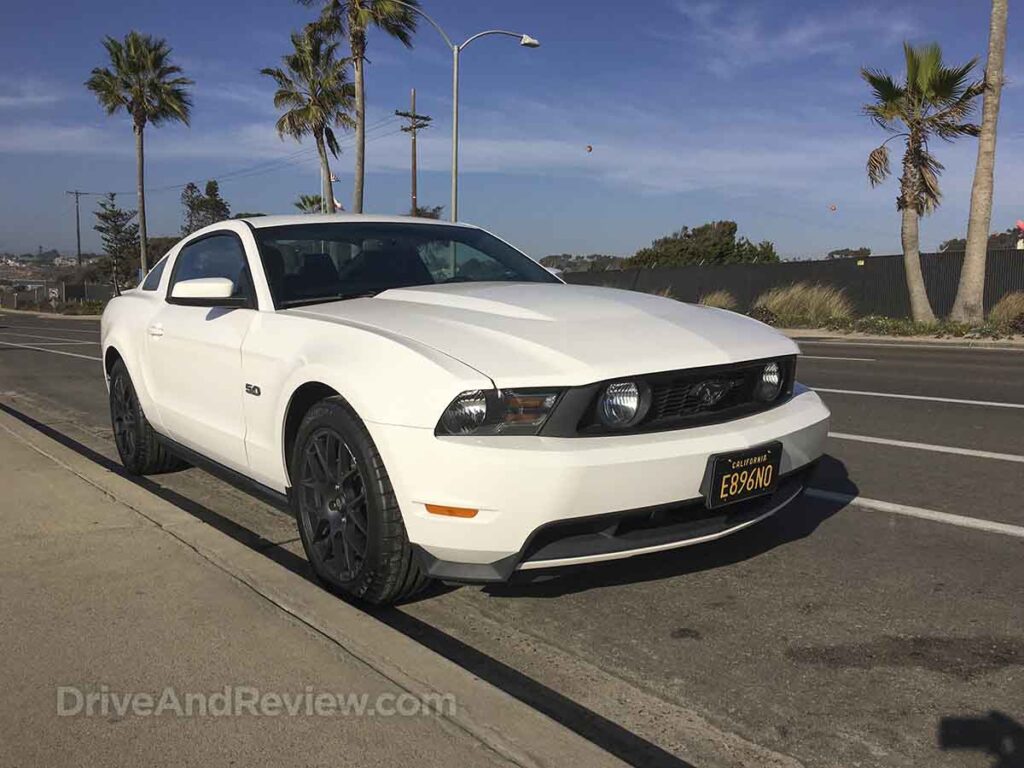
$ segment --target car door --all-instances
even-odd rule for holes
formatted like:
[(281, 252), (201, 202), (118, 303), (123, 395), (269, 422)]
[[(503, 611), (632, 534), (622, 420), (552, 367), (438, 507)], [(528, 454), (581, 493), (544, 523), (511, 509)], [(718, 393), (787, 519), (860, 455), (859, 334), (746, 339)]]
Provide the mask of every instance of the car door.
[[(168, 437), (236, 471), (244, 471), (247, 466), (243, 400), (245, 389), (242, 373), (241, 352), (242, 343), (257, 314), (251, 274), (244, 246), (238, 235), (230, 230), (206, 235), (183, 246), (175, 259), (164, 302), (146, 330), (146, 351), (147, 377), (163, 430)], [(173, 297), (175, 284), (184, 280), (211, 277), (230, 278), (234, 284), (233, 298), (245, 298), (244, 306), (218, 307), (178, 304)]]

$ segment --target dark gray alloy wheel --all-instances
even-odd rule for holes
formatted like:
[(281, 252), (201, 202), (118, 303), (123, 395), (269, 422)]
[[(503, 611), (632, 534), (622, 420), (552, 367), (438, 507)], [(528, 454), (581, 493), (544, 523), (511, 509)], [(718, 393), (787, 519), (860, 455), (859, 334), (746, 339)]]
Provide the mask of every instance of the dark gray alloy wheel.
[(183, 468), (188, 465), (172, 454), (159, 441), (140, 406), (135, 389), (123, 361), (118, 360), (111, 370), (109, 382), (109, 400), (112, 428), (116, 447), (123, 466), (129, 473), (139, 475), (163, 473)]
[(306, 555), (316, 575), (330, 588), (375, 604), (391, 603), (407, 598), (424, 587), (428, 580), (413, 555), (391, 483), (380, 456), (365, 426), (348, 404), (341, 397), (330, 397), (314, 405), (302, 420), (292, 452), (290, 473), (292, 480), (291, 502)]

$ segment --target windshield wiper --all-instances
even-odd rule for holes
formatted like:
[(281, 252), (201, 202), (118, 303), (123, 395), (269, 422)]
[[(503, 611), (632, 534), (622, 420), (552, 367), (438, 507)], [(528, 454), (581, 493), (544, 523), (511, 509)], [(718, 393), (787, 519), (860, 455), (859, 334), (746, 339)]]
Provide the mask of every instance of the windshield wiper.
[(279, 308), (284, 308), (302, 306), (360, 298), (373, 297), (382, 291), (377, 290), (369, 291), (356, 292), (331, 296), (326, 296), (286, 300), (278, 303)]

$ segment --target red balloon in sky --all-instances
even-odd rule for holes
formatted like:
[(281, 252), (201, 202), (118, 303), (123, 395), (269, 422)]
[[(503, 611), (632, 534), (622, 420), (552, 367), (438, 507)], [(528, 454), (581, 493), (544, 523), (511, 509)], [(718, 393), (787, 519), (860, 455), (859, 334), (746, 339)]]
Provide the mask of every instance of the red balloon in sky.
[(1016, 223), (1017, 228), (1021, 230), (1022, 231), (1024, 231), (1024, 220), (1018, 220)]
[(837, 205), (833, 204), (829, 204), (829, 209), (832, 213), (837, 211)]
[(587, 144), (586, 149), (587, 153), (591, 153), (593, 150), (593, 149), (592, 145)]

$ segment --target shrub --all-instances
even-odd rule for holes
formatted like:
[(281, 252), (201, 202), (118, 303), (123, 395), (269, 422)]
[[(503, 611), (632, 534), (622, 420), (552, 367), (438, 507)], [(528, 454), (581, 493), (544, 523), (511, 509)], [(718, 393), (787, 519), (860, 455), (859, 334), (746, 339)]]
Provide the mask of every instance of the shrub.
[(764, 306), (755, 306), (749, 313), (750, 317), (763, 323), (774, 326), (779, 324), (777, 316), (771, 310)]
[(872, 315), (866, 317), (832, 321), (825, 326), (830, 330), (888, 336), (930, 336), (938, 338), (961, 338), (976, 339), (981, 338), (998, 339), (1006, 336), (1007, 332), (1005, 328), (990, 322), (979, 326), (948, 320), (941, 320), (933, 323), (917, 322), (908, 318), (895, 318), (884, 316)]
[(821, 327), (835, 322), (849, 321), (853, 315), (852, 306), (843, 291), (825, 285), (802, 283), (797, 283), (789, 286), (773, 288), (761, 295), (754, 303), (754, 311), (766, 310), (774, 320), (771, 324), (786, 327)]
[(728, 290), (720, 289), (707, 293), (700, 297), (699, 304), (710, 307), (718, 308), (733, 311), (737, 308), (737, 302), (734, 296)]
[(990, 312), (989, 321), (994, 324), (1016, 333), (1024, 333), (1024, 291), (1015, 291), (1003, 296)]

